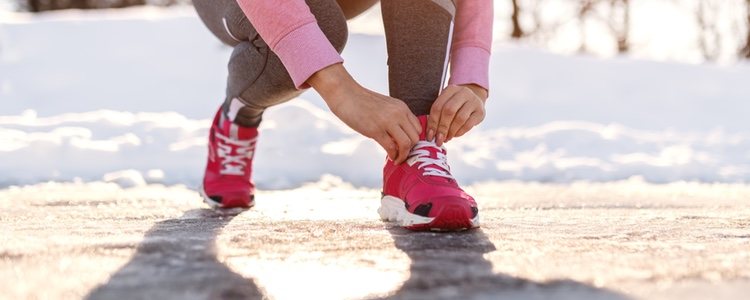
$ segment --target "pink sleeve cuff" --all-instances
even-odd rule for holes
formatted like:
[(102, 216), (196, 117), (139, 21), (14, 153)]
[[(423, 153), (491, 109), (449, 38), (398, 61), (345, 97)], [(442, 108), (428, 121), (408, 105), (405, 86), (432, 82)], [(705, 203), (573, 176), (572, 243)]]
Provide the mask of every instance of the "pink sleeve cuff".
[(328, 66), (338, 63), (343, 62), (342, 58), (318, 26), (316, 22), (311, 22), (297, 28), (289, 33), (278, 41), (273, 50), (279, 57), (292, 79), (297, 89), (310, 87), (305, 82), (316, 72)]
[(453, 49), (451, 56), (451, 75), (449, 83), (454, 85), (471, 84), (475, 84), (481, 86), (489, 91), (489, 66), (490, 54), (485, 48), (469, 46)]

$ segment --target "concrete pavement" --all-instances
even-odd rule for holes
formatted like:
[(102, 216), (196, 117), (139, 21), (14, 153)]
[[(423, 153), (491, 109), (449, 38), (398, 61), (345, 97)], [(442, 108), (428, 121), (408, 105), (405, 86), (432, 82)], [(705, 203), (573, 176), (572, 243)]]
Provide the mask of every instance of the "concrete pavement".
[(479, 199), (483, 229), (459, 233), (413, 233), (379, 221), (376, 212), (379, 192), (328, 180), (293, 190), (260, 192), (257, 207), (250, 210), (215, 211), (204, 208), (195, 192), (182, 186), (165, 187), (156, 185), (125, 189), (106, 183), (55, 183), (0, 190), (0, 291), (0, 298), (15, 299), (85, 298), (90, 299), (547, 299), (743, 299), (750, 291), (750, 185), (675, 184), (653, 185), (636, 180), (613, 183), (579, 183), (568, 185), (509, 183), (475, 185), (469, 190)]

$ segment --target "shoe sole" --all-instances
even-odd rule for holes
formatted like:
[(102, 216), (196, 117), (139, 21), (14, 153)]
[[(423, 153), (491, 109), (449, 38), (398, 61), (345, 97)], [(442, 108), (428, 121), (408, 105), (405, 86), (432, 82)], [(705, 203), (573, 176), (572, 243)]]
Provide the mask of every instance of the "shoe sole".
[(417, 231), (461, 231), (479, 227), (479, 216), (472, 218), (463, 206), (456, 204), (450, 204), (443, 206), (437, 212), (435, 217), (431, 218), (410, 213), (406, 208), (403, 200), (392, 196), (384, 196), (381, 200), (381, 205), (378, 212), (382, 220), (387, 221), (394, 222), (407, 229)]
[(202, 185), (199, 188), (199, 193), (204, 203), (205, 203), (213, 209), (232, 209), (237, 208), (248, 209), (253, 207), (255, 203), (254, 199), (251, 199), (250, 203), (246, 206), (232, 207), (226, 207), (210, 198), (206, 193)]

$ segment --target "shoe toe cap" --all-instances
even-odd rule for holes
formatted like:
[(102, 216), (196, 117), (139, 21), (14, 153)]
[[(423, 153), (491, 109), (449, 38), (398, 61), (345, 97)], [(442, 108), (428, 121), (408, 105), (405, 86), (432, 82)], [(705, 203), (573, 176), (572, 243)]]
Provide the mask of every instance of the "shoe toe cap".
[(426, 217), (434, 217), (440, 214), (444, 210), (449, 210), (461, 212), (473, 219), (478, 213), (477, 205), (472, 197), (465, 194), (463, 195), (455, 195), (431, 197), (415, 203), (411, 205), (413, 208), (411, 212), (414, 214)]
[(254, 195), (249, 195), (246, 193), (242, 193), (236, 192), (234, 193), (224, 193), (220, 195), (208, 195), (208, 197), (211, 201), (216, 203), (219, 207), (224, 208), (249, 207), (254, 206)]

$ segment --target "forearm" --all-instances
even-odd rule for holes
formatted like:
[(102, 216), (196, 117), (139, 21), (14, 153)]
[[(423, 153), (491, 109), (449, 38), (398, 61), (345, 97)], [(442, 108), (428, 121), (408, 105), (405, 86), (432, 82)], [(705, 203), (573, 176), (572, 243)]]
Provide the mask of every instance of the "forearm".
[(345, 68), (344, 68), (342, 63), (337, 63), (326, 67), (314, 73), (306, 82), (315, 89), (319, 93), (330, 108), (336, 107), (340, 102), (345, 100), (340, 95), (347, 93), (344, 91), (350, 91), (361, 87), (353, 78)]

